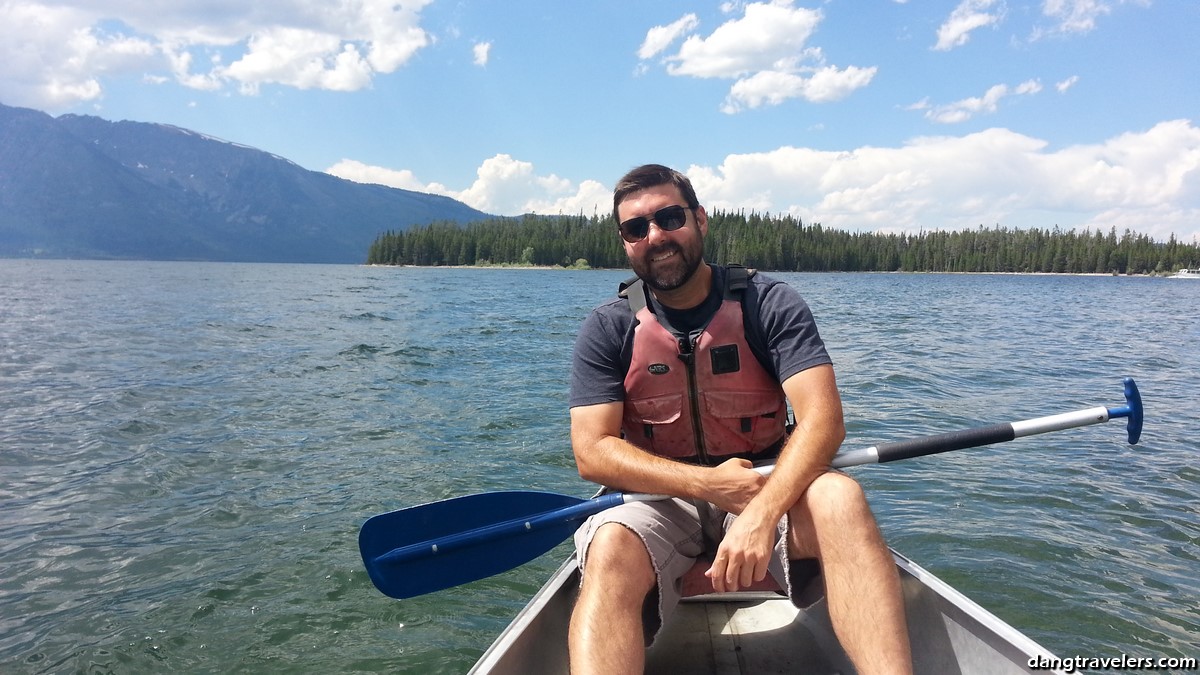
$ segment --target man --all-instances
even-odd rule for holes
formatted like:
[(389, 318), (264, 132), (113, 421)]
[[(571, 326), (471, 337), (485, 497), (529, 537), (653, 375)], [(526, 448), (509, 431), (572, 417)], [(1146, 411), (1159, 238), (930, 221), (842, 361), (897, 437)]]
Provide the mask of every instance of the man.
[[(709, 266), (702, 257), (708, 217), (686, 176), (660, 165), (645, 165), (624, 176), (614, 190), (614, 211), (628, 259), (638, 278), (619, 298), (595, 309), (582, 325), (575, 349), (571, 391), (571, 438), (580, 476), (621, 491), (672, 495), (676, 499), (618, 506), (593, 516), (575, 535), (584, 580), (569, 628), (572, 673), (640, 673), (648, 646), (678, 600), (679, 579), (699, 558), (713, 557), (706, 573), (716, 591), (737, 590), (772, 574), (796, 601), (806, 560), (819, 560), (834, 629), (859, 673), (909, 673), (911, 657), (897, 572), (861, 489), (854, 480), (828, 467), (844, 436), (842, 409), (831, 364), (806, 304), (791, 287), (740, 268)], [(752, 469), (753, 462), (776, 459), (769, 479)], [(790, 435), (784, 430), (788, 403), (796, 419)]]

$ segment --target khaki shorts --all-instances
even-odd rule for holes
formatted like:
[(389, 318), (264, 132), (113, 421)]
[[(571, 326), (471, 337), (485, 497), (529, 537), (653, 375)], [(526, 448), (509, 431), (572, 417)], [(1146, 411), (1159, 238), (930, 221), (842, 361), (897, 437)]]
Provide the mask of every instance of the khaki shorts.
[[(736, 517), (704, 502), (694, 503), (680, 498), (659, 501), (626, 503), (601, 512), (591, 517), (576, 531), (574, 539), (581, 571), (586, 574), (587, 549), (596, 531), (606, 523), (619, 523), (638, 535), (646, 547), (657, 575), (657, 591), (648, 595), (643, 610), (643, 621), (646, 646), (651, 644), (665, 620), (680, 601), (683, 575), (700, 559), (713, 557), (723, 534)], [(777, 527), (775, 553), (767, 570), (798, 608), (806, 607), (821, 597), (820, 570), (816, 560), (789, 561), (787, 549), (787, 515)]]

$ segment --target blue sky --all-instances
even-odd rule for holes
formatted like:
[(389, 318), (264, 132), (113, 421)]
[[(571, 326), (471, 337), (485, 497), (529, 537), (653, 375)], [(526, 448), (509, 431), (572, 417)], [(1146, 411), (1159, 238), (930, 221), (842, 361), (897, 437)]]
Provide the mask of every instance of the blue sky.
[(489, 213), (592, 213), (610, 208), (610, 187), (627, 168), (650, 161), (687, 171), (708, 207), (797, 214), (806, 221), (849, 230), (908, 231), (984, 226), (1131, 229), (1162, 239), (1171, 234), (1200, 243), (1200, 3), (1193, 0), (853, 0), (755, 2), (418, 0), (317, 1), (137, 0), (0, 0), (0, 102), (47, 111), (172, 124), (274, 153), (306, 167), (356, 180), (450, 195)]

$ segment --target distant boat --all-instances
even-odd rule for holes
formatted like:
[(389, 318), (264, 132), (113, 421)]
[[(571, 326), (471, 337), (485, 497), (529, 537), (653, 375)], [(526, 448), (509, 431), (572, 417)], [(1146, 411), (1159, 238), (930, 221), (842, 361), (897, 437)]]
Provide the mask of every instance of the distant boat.
[(1200, 279), (1200, 268), (1182, 268), (1175, 274), (1168, 278), (1183, 278)]

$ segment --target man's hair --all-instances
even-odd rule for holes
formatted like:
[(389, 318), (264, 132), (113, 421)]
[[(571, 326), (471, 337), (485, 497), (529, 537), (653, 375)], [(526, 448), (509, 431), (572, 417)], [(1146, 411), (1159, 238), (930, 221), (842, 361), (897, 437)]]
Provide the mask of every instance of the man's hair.
[(666, 166), (655, 164), (648, 164), (636, 168), (630, 171), (618, 181), (613, 195), (613, 212), (614, 220), (619, 221), (618, 207), (629, 195), (642, 190), (666, 184), (671, 184), (677, 187), (690, 209), (700, 206), (690, 180), (683, 174)]

